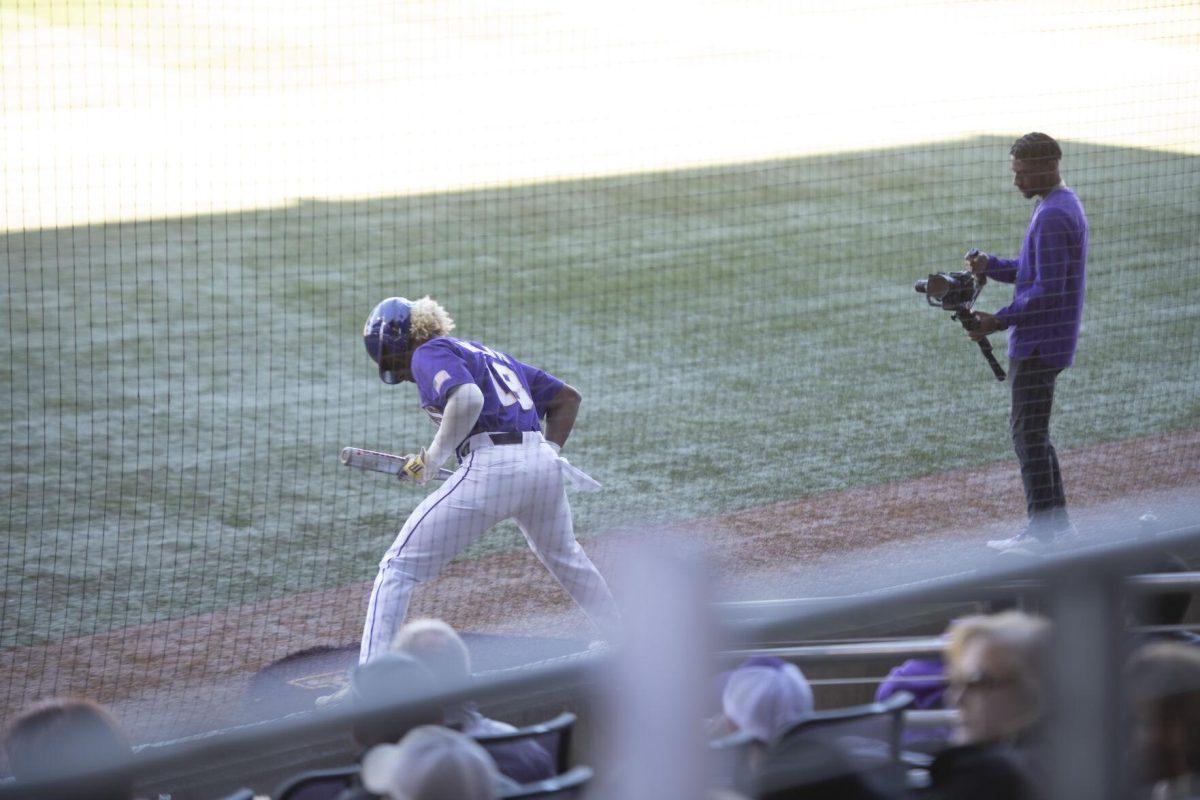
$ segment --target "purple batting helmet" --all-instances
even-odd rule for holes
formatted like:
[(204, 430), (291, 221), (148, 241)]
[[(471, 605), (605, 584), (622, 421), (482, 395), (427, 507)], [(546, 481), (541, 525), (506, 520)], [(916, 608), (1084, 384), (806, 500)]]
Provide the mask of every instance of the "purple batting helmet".
[(406, 352), (410, 343), (411, 312), (413, 303), (402, 297), (390, 297), (380, 302), (372, 311), (364, 327), (363, 334), (364, 343), (368, 353), (379, 366), (379, 376), (384, 383), (392, 384), (400, 383), (395, 371), (396, 358)]

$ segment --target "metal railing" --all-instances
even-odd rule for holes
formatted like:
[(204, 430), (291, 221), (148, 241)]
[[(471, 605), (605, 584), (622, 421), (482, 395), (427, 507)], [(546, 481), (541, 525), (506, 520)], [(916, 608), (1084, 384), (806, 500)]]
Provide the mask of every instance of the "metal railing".
[[(1200, 585), (1200, 573), (1126, 577), (1130, 564), (1165, 549), (1200, 544), (1200, 526), (1161, 533), (1154, 541), (1135, 541), (1070, 553), (1036, 563), (1027, 563), (860, 595), (758, 604), (751, 621), (729, 625), (725, 633), (732, 654), (759, 653), (761, 641), (796, 640), (815, 628), (859, 619), (865, 611), (886, 615), (902, 604), (952, 601), (1005, 584), (1037, 585), (1047, 594), (1057, 630), (1053, 642), (1047, 763), (1051, 770), (1051, 796), (1063, 800), (1110, 800), (1121, 796), (1124, 776), (1118, 773), (1123, 754), (1120, 666), (1124, 631), (1118, 605), (1124, 590), (1159, 591), (1190, 589)], [(400, 701), (368, 709), (301, 714), (169, 746), (142, 750), (128, 763), (88, 775), (138, 775), (169, 770), (194, 770), (299, 743), (341, 737), (358, 723), (385, 716), (399, 724), (428, 717), (429, 709), (470, 699), (480, 703), (596, 683), (607, 668), (610, 655), (601, 651), (489, 676), (486, 680), (431, 696)], [(924, 638), (914, 651), (914, 640), (794, 647), (790, 657), (833, 658), (927, 653), (941, 647), (939, 638)], [(30, 796), (31, 791), (51, 788), (52, 784), (28, 785), (0, 785), (0, 800)], [(81, 778), (64, 773), (62, 780)]]
[[(837, 595), (719, 602), (713, 605), (719, 617), (734, 622), (750, 622), (769, 617), (790, 614), (802, 615), (831, 603), (853, 603), (880, 597), (888, 593), (883, 590)], [(983, 601), (995, 599), (1015, 598), (1047, 591), (1047, 583), (1041, 580), (1016, 579), (975, 585), (967, 584), (961, 593), (943, 591), (940, 599), (944, 601)], [(1141, 593), (1151, 593), (1177, 591), (1200, 592), (1200, 570), (1188, 572), (1143, 574), (1127, 576), (1124, 580), (1125, 589)]]
[(867, 658), (905, 658), (940, 654), (946, 645), (941, 636), (865, 641), (852, 643), (770, 646), (728, 650), (721, 653), (723, 657), (740, 659), (758, 656), (774, 656), (781, 659), (799, 662), (825, 662), (839, 660), (861, 660)]

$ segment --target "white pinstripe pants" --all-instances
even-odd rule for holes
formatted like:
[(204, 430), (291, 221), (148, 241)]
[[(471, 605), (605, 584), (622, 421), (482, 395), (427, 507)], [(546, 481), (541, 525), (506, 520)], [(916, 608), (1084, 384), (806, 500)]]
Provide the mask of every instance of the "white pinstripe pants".
[(437, 576), (447, 563), (496, 524), (510, 518), (515, 520), (535, 554), (600, 630), (608, 635), (616, 631), (620, 614), (606, 582), (574, 537), (572, 516), (558, 459), (539, 433), (526, 433), (524, 443), (486, 447), (472, 451), (454, 474), (415, 508), (381, 562), (368, 605), (360, 652), (360, 664), (387, 651), (391, 639), (403, 622), (414, 586)]

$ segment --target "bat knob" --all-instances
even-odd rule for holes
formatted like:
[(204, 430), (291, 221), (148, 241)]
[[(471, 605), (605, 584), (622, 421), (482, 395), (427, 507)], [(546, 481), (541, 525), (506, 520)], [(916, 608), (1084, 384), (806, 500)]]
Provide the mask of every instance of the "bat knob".
[(346, 447), (342, 449), (340, 453), (340, 462), (344, 465), (348, 464), (351, 456), (351, 448)]

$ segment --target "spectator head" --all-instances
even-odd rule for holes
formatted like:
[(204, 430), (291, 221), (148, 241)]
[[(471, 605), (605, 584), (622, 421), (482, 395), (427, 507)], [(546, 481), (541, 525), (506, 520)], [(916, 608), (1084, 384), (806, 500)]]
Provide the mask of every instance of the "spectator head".
[(739, 729), (748, 733), (761, 742), (769, 742), (786, 727), (809, 716), (813, 710), (813, 696), (811, 687), (801, 671), (796, 665), (785, 662), (766, 664), (760, 663), (743, 664), (729, 675), (722, 696), (723, 714)]
[(1193, 645), (1171, 642), (1156, 642), (1139, 649), (1131, 659), (1128, 672), (1134, 722), (1134, 745), (1136, 760), (1146, 779), (1151, 782), (1169, 780), (1187, 775), (1200, 774), (1200, 738), (1195, 733), (1200, 730), (1200, 650)]
[(441, 708), (431, 703), (418, 706), (402, 717), (388, 711), (388, 706), (431, 697), (437, 693), (438, 684), (428, 669), (411, 657), (397, 653), (387, 653), (354, 669), (350, 676), (352, 695), (358, 710), (383, 709), (362, 718), (355, 725), (353, 733), (359, 744), (365, 747), (386, 742), (395, 743), (403, 733), (416, 725), (441, 722)]
[(491, 759), (481, 746), (465, 735), (443, 727), (427, 725), (412, 729), (398, 744), (377, 746), (368, 751), (362, 761), (362, 781), (365, 788), (390, 800), (491, 800), (498, 796), (499, 774)]
[(1013, 738), (1030, 728), (1042, 716), (1045, 681), (1045, 668), (1050, 630), (1048, 621), (1015, 610), (992, 616), (974, 616), (961, 619), (951, 625), (946, 653), (948, 684), (946, 703), (959, 711), (960, 720), (956, 738), (963, 743), (991, 743)]
[(464, 683), (470, 678), (471, 670), (469, 651), (461, 638), (451, 626), (439, 619), (418, 619), (403, 626), (396, 634), (391, 644), (391, 650), (408, 656), (423, 664), (432, 674), (449, 683)]
[[(58, 778), (68, 769), (86, 770), (111, 768), (128, 762), (133, 754), (128, 741), (116, 719), (102, 706), (90, 700), (78, 698), (54, 698), (38, 702), (21, 712), (8, 726), (4, 734), (3, 745), (13, 776), (20, 781), (36, 781)], [(94, 798), (125, 798), (130, 797), (132, 782), (128, 776), (117, 776), (102, 781), (88, 780), (86, 796)]]

